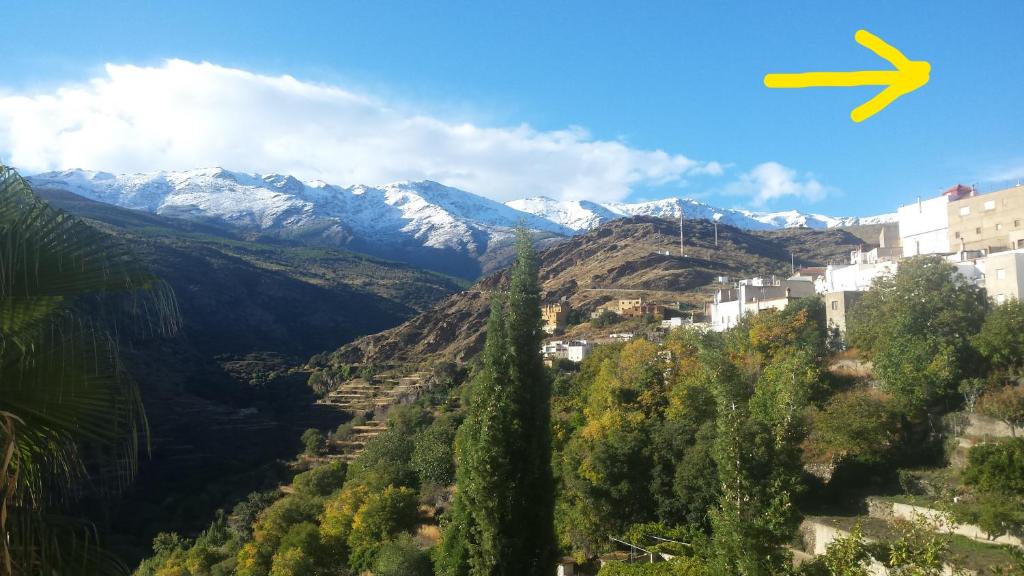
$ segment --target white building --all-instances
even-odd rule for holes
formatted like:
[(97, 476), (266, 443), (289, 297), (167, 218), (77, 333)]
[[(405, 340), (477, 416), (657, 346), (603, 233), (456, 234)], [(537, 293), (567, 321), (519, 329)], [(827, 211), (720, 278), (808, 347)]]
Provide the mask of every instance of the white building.
[(1001, 304), (1010, 299), (1022, 299), (1024, 295), (1024, 249), (1015, 249), (972, 258), (968, 257), (959, 260), (955, 257), (972, 253), (961, 253), (948, 258), (957, 268), (958, 272), (968, 280), (985, 288), (987, 294), (995, 303)]
[(713, 301), (707, 305), (706, 314), (712, 329), (716, 331), (725, 331), (735, 326), (746, 314), (754, 314), (766, 309), (783, 310), (792, 300), (815, 295), (815, 283), (805, 278), (794, 277), (786, 280), (755, 278), (740, 281), (734, 287), (717, 290)]
[(973, 193), (972, 189), (958, 184), (945, 191), (938, 197), (923, 201), (919, 198), (916, 203), (900, 207), (897, 212), (900, 240), (904, 257), (928, 254), (946, 254), (951, 252), (949, 241), (949, 221), (948, 206), (950, 202), (960, 199)]
[(883, 262), (853, 264), (844, 266), (829, 265), (822, 276), (815, 282), (815, 291), (820, 294), (837, 292), (860, 291), (868, 291), (875, 279), (884, 276), (894, 276), (899, 264), (894, 261), (882, 261)]
[(661, 322), (661, 327), (664, 329), (671, 330), (682, 327), (685, 324), (689, 324), (693, 323), (688, 319), (685, 319), (681, 317), (674, 317), (669, 319), (663, 320)]
[(547, 343), (542, 347), (541, 352), (544, 358), (549, 362), (558, 359), (565, 359), (574, 362), (581, 362), (589, 355), (593, 348), (593, 343), (586, 340), (578, 340), (562, 341), (560, 340)]

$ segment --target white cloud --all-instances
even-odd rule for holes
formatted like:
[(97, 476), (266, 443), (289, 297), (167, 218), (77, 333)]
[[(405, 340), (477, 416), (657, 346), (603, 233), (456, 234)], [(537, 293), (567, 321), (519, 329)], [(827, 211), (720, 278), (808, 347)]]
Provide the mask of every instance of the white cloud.
[(724, 169), (716, 162), (699, 162), (682, 155), (633, 148), (618, 140), (595, 140), (581, 127), (542, 132), (528, 126), (492, 127), (450, 122), (432, 116), (403, 113), (374, 98), (331, 86), (300, 81), (290, 76), (272, 77), (206, 63), (170, 60), (158, 67), (106, 65), (105, 76), (43, 94), (9, 94), (0, 96), (0, 153), (8, 163), (28, 172), (77, 167), (122, 172), (186, 169), (218, 165), (239, 171), (290, 173), (304, 179), (319, 179), (338, 184), (378, 184), (398, 180), (432, 179), (501, 200), (540, 194), (562, 199), (621, 200), (636, 186), (656, 186), (680, 181), (688, 175), (720, 175)]
[(723, 190), (724, 194), (749, 197), (755, 205), (760, 206), (782, 198), (793, 197), (810, 202), (814, 202), (839, 192), (834, 188), (822, 184), (809, 173), (800, 175), (793, 169), (776, 162), (769, 161), (759, 164), (748, 172), (742, 174), (734, 181), (726, 185)]

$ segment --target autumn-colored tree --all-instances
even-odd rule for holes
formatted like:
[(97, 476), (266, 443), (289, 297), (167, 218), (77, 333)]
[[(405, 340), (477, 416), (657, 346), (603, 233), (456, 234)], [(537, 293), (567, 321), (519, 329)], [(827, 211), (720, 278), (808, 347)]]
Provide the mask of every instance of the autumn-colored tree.
[(979, 413), (1001, 421), (1008, 425), (1011, 430), (1011, 435), (1015, 437), (1017, 429), (1024, 426), (1024, 384), (1005, 386), (999, 389), (987, 392), (980, 397), (976, 403), (975, 410)]

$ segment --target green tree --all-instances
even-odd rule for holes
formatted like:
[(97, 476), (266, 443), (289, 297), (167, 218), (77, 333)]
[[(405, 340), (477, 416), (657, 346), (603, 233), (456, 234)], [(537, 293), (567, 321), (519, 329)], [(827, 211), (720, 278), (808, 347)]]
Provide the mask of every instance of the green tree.
[(301, 436), (301, 440), (304, 446), (305, 454), (312, 456), (318, 456), (325, 453), (327, 447), (325, 435), (319, 430), (311, 428), (305, 431)]
[(749, 322), (740, 324), (729, 336), (725, 353), (708, 353), (701, 360), (712, 367), (718, 418), (715, 457), (721, 488), (720, 504), (712, 517), (717, 568), (723, 573), (751, 576), (781, 573), (790, 564), (789, 554), (785, 547), (792, 537), (800, 518), (793, 499), (801, 489), (802, 466), (800, 448), (806, 429), (804, 415), (810, 399), (821, 384), (815, 343), (803, 337), (811, 321), (806, 311), (791, 315), (760, 313)]
[(296, 491), (311, 496), (327, 496), (341, 489), (346, 478), (347, 466), (344, 462), (331, 462), (294, 476), (293, 484)]
[(1004, 303), (995, 305), (989, 312), (980, 331), (972, 340), (975, 347), (995, 368), (1013, 373), (1020, 373), (1024, 367), (1024, 303), (1016, 299), (1012, 299)]
[(409, 535), (403, 535), (395, 540), (382, 545), (373, 566), (373, 572), (375, 576), (433, 576), (433, 571), (429, 554), (418, 547)]
[(422, 485), (433, 485), (446, 486), (454, 482), (455, 478), (454, 444), (459, 422), (454, 415), (443, 415), (437, 419), (415, 439), (415, 449), (412, 454), (411, 466), (416, 472)]
[(419, 518), (417, 493), (409, 488), (388, 487), (381, 492), (370, 494), (353, 518), (351, 532), (348, 538), (350, 554), (349, 565), (356, 570), (366, 570), (371, 568), (382, 545), (399, 534), (413, 529)]
[(949, 566), (953, 568), (953, 574), (961, 575), (966, 573), (957, 566), (951, 551), (951, 536), (944, 531), (950, 521), (946, 518), (929, 518), (919, 516), (909, 519), (898, 519), (891, 523), (897, 538), (889, 544), (889, 565), (891, 574), (903, 576), (929, 576), (945, 574), (944, 567)]
[(349, 467), (349, 477), (367, 485), (374, 490), (381, 490), (390, 485), (416, 487), (418, 478), (411, 464), (411, 460), (415, 447), (413, 436), (389, 424), (389, 428), (368, 442), (363, 452)]
[(986, 492), (996, 492), (1020, 495), (1024, 495), (1024, 438), (1012, 438), (996, 443), (973, 446), (968, 453), (968, 462), (963, 472), (964, 481)]
[(520, 229), (517, 234), (517, 255), (506, 297), (494, 294), (482, 364), (471, 385), (466, 421), (460, 428), (457, 440), (457, 499), (463, 502), (454, 509), (467, 516), (452, 519), (449, 525), (457, 528), (445, 534), (445, 539), (460, 538), (463, 542), (447, 542), (442, 547), (467, 551), (470, 573), (480, 575), (545, 573), (552, 569), (555, 549), (553, 524), (554, 488), (551, 468), (550, 405), (550, 384), (539, 352), (542, 340), (538, 262), (527, 231)]
[(110, 571), (117, 561), (98, 550), (89, 527), (60, 515), (60, 507), (93, 487), (119, 488), (134, 477), (138, 448), (149, 440), (139, 389), (121, 367), (112, 323), (118, 323), (121, 332), (136, 324), (152, 332), (171, 334), (177, 326), (176, 306), (170, 289), (147, 272), (126, 245), (71, 216), (54, 209), (38, 198), (17, 172), (0, 165), (0, 574), (51, 573), (73, 564), (77, 573)]
[(874, 363), (875, 371), (900, 408), (911, 415), (919, 415), (930, 409), (948, 409), (947, 403), (955, 400), (959, 380), (979, 373), (979, 359), (970, 338), (980, 330), (988, 304), (984, 291), (957, 274), (955, 267), (936, 257), (918, 257), (901, 263), (896, 276), (879, 278), (853, 308), (849, 316), (848, 336), (850, 344), (865, 353)]
[(623, 347), (616, 357), (605, 359), (597, 376), (589, 382), (583, 398), (584, 422), (564, 448), (562, 458), (563, 501), (568, 513), (560, 519), (559, 528), (563, 540), (584, 551), (593, 551), (608, 544), (607, 535), (621, 532), (630, 524), (653, 520), (657, 504), (651, 494), (653, 462), (652, 453), (652, 431), (660, 420), (660, 410), (664, 402), (663, 361), (659, 358), (657, 346), (639, 339)]
[(809, 461), (826, 464), (837, 464), (847, 461), (876, 464), (887, 458), (896, 440), (896, 432), (898, 428), (898, 418), (888, 398), (883, 394), (875, 390), (859, 388), (835, 394), (821, 410), (812, 412), (810, 432), (804, 446), (806, 456)]
[(597, 317), (593, 318), (590, 323), (594, 327), (600, 328), (610, 326), (621, 321), (621, 317), (615, 312), (607, 309), (600, 312)]
[(293, 547), (276, 554), (273, 558), (272, 565), (269, 576), (314, 576), (315, 572), (315, 561), (301, 548), (297, 547)]

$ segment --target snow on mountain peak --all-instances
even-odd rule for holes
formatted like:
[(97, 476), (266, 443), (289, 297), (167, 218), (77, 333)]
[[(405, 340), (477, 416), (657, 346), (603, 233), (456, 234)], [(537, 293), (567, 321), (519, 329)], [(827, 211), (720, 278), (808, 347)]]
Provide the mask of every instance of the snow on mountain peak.
[(496, 242), (510, 239), (516, 226), (558, 235), (571, 235), (592, 229), (607, 221), (637, 215), (671, 218), (708, 219), (746, 229), (770, 229), (800, 226), (819, 228), (895, 221), (895, 214), (863, 218), (837, 218), (792, 210), (766, 213), (737, 209), (720, 209), (691, 198), (667, 198), (645, 202), (601, 204), (584, 200), (556, 200), (543, 195), (502, 203), (433, 181), (404, 181), (378, 186), (359, 185), (343, 187), (317, 180), (305, 182), (286, 174), (247, 174), (216, 167), (189, 170), (117, 175), (109, 173), (78, 169), (44, 173), (28, 178), (34, 185), (64, 188), (91, 199), (114, 205), (180, 217), (210, 219), (246, 229), (292, 236), (312, 233), (332, 243), (351, 237), (370, 247), (417, 247), (433, 250), (453, 250), (461, 254), (480, 256)]

